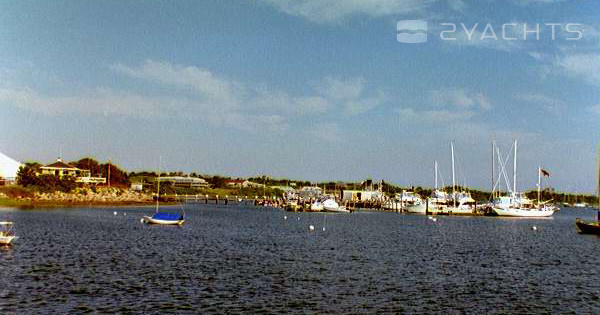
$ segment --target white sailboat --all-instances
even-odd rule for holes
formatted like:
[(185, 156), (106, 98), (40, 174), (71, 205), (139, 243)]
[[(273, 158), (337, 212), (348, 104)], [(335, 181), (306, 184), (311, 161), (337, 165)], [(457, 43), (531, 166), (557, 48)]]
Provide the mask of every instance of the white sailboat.
[[(508, 196), (502, 196), (495, 198), (492, 207), (496, 214), (500, 216), (523, 217), (548, 217), (553, 215), (555, 208), (551, 205), (539, 202), (535, 203), (530, 199), (525, 196), (525, 194), (517, 192), (516, 186), (517, 170), (517, 142), (515, 139), (514, 148), (514, 155), (513, 186), (512, 190)], [(541, 187), (541, 166), (538, 170), (538, 192)], [(502, 167), (501, 172), (506, 177), (502, 163), (501, 164)]]
[(184, 213), (159, 212), (160, 187), (160, 169), (157, 181), (157, 191), (156, 208), (155, 213), (151, 216), (144, 216), (141, 220), (142, 222), (147, 224), (162, 225), (175, 225), (180, 226), (185, 223)]
[(452, 171), (452, 194), (450, 198), (450, 202), (448, 206), (443, 212), (455, 215), (469, 215), (474, 213), (476, 209), (476, 203), (469, 192), (464, 191), (458, 192), (456, 191), (455, 170), (455, 163), (454, 146), (451, 141), (451, 149)]
[(426, 214), (426, 212), (436, 213), (444, 211), (448, 206), (449, 198), (447, 193), (439, 189), (438, 188), (438, 163), (436, 160), (434, 164), (435, 184), (435, 188), (431, 195), (425, 202), (415, 203), (416, 204), (406, 206), (406, 211), (409, 213)]

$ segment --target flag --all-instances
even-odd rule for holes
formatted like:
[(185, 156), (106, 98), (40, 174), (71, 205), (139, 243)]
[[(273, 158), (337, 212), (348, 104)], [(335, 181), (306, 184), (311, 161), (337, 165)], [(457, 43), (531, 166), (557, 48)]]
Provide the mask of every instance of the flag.
[(550, 175), (551, 174), (547, 171), (543, 169), (541, 169), (542, 174), (545, 176), (549, 177)]

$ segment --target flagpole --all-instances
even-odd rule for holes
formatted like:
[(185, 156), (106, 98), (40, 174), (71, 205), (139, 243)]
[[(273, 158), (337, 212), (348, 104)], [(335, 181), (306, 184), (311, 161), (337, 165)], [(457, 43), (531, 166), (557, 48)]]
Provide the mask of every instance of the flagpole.
[(537, 186), (538, 194), (538, 205), (540, 204), (541, 186), (541, 176), (542, 170), (540, 165), (538, 168), (538, 182)]

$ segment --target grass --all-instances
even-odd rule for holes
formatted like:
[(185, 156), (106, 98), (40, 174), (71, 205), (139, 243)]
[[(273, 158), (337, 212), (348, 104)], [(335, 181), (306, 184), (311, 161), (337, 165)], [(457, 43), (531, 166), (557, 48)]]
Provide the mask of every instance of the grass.
[(7, 198), (0, 198), (0, 207), (19, 207), (30, 206), (32, 205), (31, 201), (27, 201), (15, 199)]

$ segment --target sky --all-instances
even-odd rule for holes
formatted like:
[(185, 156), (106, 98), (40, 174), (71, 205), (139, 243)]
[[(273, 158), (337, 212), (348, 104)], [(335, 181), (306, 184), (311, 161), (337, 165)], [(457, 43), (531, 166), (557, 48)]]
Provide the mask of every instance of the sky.
[[(360, 181), (369, 178), (406, 186), (434, 186), (434, 161), (439, 161), (441, 185), (452, 184), (450, 142), (455, 147), (456, 182), (476, 188), (491, 189), (492, 142), (496, 140), (503, 160), (512, 153), (513, 140), (518, 140), (518, 190), (535, 189), (538, 165), (551, 173), (542, 185), (562, 191), (593, 193), (596, 181), (596, 152), (600, 138), (600, 7), (593, 1), (543, 0), (223, 0), (219, 1), (0, 1), (0, 152), (20, 161), (52, 162), (58, 157), (71, 161), (90, 156), (106, 163), (109, 159), (128, 171), (161, 170), (244, 177), (259, 175), (316, 181)], [(425, 35), (426, 42), (406, 43), (405, 37)], [(512, 178), (512, 161), (507, 163), (507, 177)]]

